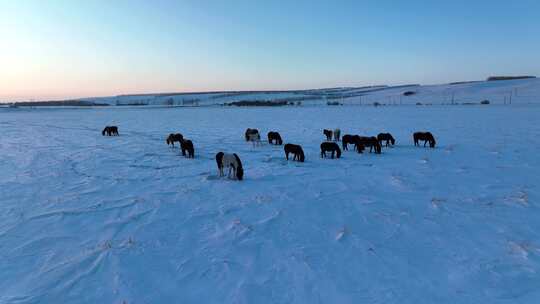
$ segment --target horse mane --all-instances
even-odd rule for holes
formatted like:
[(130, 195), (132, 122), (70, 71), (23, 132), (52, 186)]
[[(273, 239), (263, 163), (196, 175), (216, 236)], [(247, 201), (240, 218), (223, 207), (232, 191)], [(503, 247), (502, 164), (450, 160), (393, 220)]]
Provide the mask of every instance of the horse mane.
[(234, 156), (238, 164), (238, 168), (236, 168), (236, 171), (238, 180), (242, 180), (243, 178), (243, 168), (242, 163), (240, 159), (236, 153), (233, 153)]
[(234, 156), (238, 164), (238, 167), (241, 168), (242, 168), (242, 163), (239, 157), (236, 153), (233, 153)]
[(223, 160), (224, 152), (218, 152), (215, 157), (216, 158), (216, 162), (219, 169), (220, 167), (220, 170), (223, 166)]

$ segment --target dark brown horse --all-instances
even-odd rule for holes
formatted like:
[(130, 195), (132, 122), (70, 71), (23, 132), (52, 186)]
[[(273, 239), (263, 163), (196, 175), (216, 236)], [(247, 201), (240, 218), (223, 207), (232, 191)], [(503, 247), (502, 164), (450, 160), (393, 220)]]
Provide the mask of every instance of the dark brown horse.
[[(259, 131), (257, 129), (253, 129), (247, 128), (245, 132), (245, 139), (246, 141), (250, 141), (250, 138), (254, 138), (252, 137), (254, 136), (258, 136), (260, 139)], [(253, 136), (249, 136), (252, 135), (254, 135)]]
[(344, 135), (343, 135), (341, 139), (342, 141), (342, 147), (344, 151), (347, 151), (348, 149), (348, 144), (355, 144), (354, 139), (354, 135), (346, 134)]
[(341, 150), (339, 147), (339, 145), (334, 142), (324, 142), (320, 144), (321, 152), (321, 157), (326, 157), (326, 152), (331, 152), (331, 158), (335, 158), (334, 157), (335, 154), (337, 158), (339, 158), (341, 157)]
[(374, 150), (376, 154), (381, 154), (382, 147), (376, 137), (366, 137), (358, 136), (357, 143), (362, 145), (365, 147), (370, 147), (370, 153), (374, 152), (372, 151)]
[(271, 131), (266, 135), (268, 136), (268, 140), (269, 144), (273, 144), (275, 140), (275, 145), (281, 145), (283, 144), (282, 139), (279, 133)]
[(333, 131), (331, 130), (325, 129), (324, 128), (323, 133), (326, 137), (327, 141), (332, 141), (332, 139)]
[(215, 157), (220, 176), (224, 176), (223, 168), (229, 168), (228, 176), (231, 176), (231, 173), (234, 173), (234, 175), (238, 180), (242, 180), (244, 173), (242, 165), (240, 159), (236, 153), (230, 154), (222, 152), (218, 152)]
[(417, 146), (419, 145), (419, 141), (424, 141), (424, 148), (429, 141), (430, 148), (434, 148), (436, 143), (434, 136), (429, 132), (415, 132), (413, 135), (414, 145)]
[(348, 150), (348, 145), (351, 144), (355, 146), (355, 150), (359, 153), (363, 153), (365, 149), (365, 147), (362, 143), (360, 139), (361, 137), (357, 135), (353, 135), (347, 134), (342, 137), (342, 144), (343, 150)]
[(393, 145), (395, 144), (395, 140), (391, 134), (389, 133), (381, 133), (377, 135), (377, 139), (381, 146), (383, 143), (381, 142), (385, 141), (387, 141), (386, 142), (385, 146), (388, 147), (390, 143)]
[(193, 144), (191, 140), (184, 139), (180, 141), (180, 144), (183, 156), (186, 156), (186, 150), (188, 153), (187, 158), (194, 158), (194, 148)]
[(118, 129), (118, 127), (116, 126), (107, 126), (103, 129), (102, 134), (103, 136), (107, 135), (108, 136), (119, 136)]
[(166, 141), (168, 145), (172, 145), (174, 148), (174, 142), (176, 142), (181, 143), (183, 139), (183, 135), (179, 133), (174, 134), (172, 133), (167, 137)]
[(291, 144), (287, 144), (284, 146), (285, 156), (286, 154), (286, 159), (289, 160), (289, 153), (291, 153), (294, 155), (293, 160), (296, 160), (300, 162), (304, 162), (305, 158), (305, 156), (302, 147), (299, 145)]

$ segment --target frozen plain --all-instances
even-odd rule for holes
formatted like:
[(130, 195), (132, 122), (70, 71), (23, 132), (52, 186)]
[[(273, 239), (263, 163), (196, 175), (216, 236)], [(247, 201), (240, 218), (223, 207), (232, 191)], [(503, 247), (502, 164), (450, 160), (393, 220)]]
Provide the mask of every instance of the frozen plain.
[[(540, 108), (539, 104), (503, 106), (369, 106), (256, 108), (203, 107), (185, 108), (0, 109), (0, 303), (498, 303), (536, 303), (540, 301), (540, 218), (538, 178), (540, 174)], [(341, 160), (321, 159), (318, 154), (324, 128), (338, 128), (345, 134), (375, 135), (386, 130), (395, 136), (398, 144), (379, 155), (345, 152)], [(258, 128), (264, 137), (269, 130), (280, 131), (285, 143), (301, 144), (306, 152), (306, 163), (286, 162), (280, 146), (253, 147), (242, 139), (246, 127)], [(245, 181), (239, 182), (218, 178), (214, 157), (217, 151), (237, 152), (245, 165)], [(186, 159), (165, 143), (166, 134), (179, 131), (195, 143), (196, 159)], [(412, 131), (431, 130), (438, 140), (437, 149), (419, 148), (412, 145)], [(101, 137), (101, 129), (107, 124), (119, 125), (121, 137)]]

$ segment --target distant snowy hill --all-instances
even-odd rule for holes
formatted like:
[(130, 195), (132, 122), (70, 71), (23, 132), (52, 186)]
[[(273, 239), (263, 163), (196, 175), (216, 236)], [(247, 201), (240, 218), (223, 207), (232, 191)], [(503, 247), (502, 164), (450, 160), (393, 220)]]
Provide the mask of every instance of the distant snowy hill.
[(231, 91), (209, 92), (170, 93), (123, 95), (104, 97), (92, 97), (60, 101), (16, 102), (16, 106), (85, 106), (100, 105), (123, 106), (204, 106), (227, 105), (238, 103), (243, 105), (257, 103), (264, 105), (269, 103), (315, 105), (341, 104), (350, 105), (367, 105), (378, 104), (382, 105), (397, 104), (465, 104), (472, 103), (477, 104), (487, 99), (491, 104), (520, 103), (537, 103), (540, 99), (540, 79), (536, 78), (521, 79), (488, 81), (475, 81), (436, 85), (422, 85), (414, 84), (394, 86), (381, 85), (377, 86), (328, 88), (321, 89), (280, 91)]
[[(482, 81), (437, 85), (374, 86), (368, 87), (352, 87), (290, 91), (263, 91), (229, 92), (191, 93), (175, 93), (132, 95), (124, 95), (109, 97), (90, 98), (80, 99), (83, 101), (113, 105), (172, 105), (197, 106), (218, 105), (242, 101), (275, 101), (300, 102), (305, 105), (325, 104), (335, 102), (346, 104), (372, 104), (376, 102), (380, 104), (414, 104), (418, 103), (427, 104), (478, 103), (483, 100), (488, 100), (492, 103), (498, 104), (511, 103), (533, 103), (540, 100), (540, 78), (497, 81)], [(409, 92), (406, 97), (405, 92)]]

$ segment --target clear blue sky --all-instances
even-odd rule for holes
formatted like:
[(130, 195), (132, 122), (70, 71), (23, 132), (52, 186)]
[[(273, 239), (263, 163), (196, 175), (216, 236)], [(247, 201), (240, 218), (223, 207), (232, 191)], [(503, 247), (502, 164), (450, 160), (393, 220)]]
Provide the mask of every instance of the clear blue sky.
[(379, 84), (430, 83), (480, 79), (497, 74), (540, 74), (540, 0), (504, 1), (423, 1), (419, 0), (399, 1), (203, 1), (23, 1), (0, 0), (0, 99), (58, 98), (170, 91), (285, 89)]

